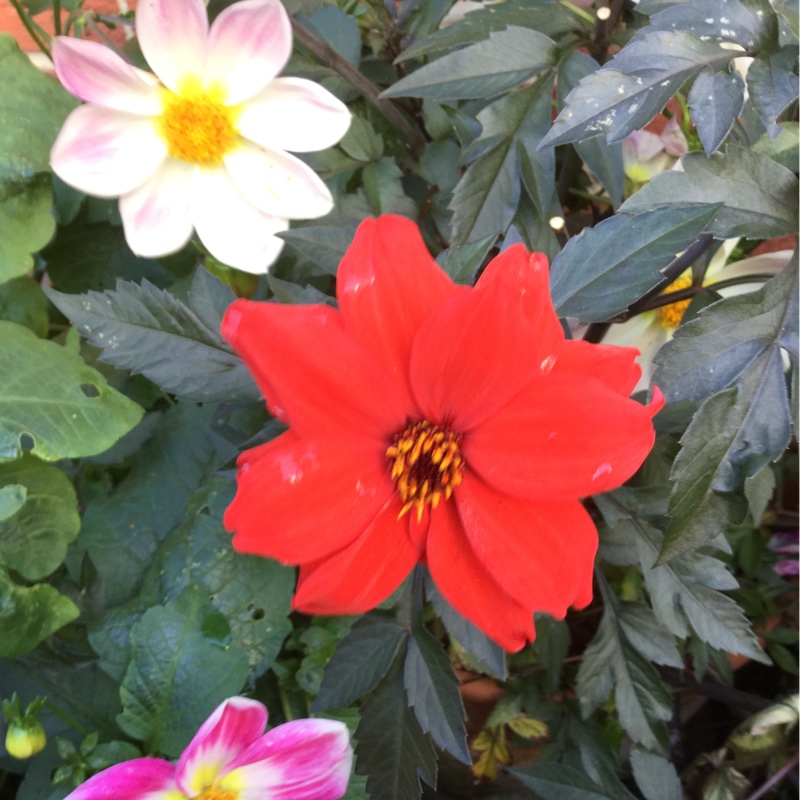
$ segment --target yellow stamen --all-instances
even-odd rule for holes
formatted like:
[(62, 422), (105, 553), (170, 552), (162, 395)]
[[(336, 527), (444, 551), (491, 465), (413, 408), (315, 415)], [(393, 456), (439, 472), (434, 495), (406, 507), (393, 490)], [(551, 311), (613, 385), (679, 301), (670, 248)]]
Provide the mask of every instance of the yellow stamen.
[(235, 125), (239, 107), (224, 105), (225, 90), (217, 84), (204, 89), (196, 78), (191, 77), (183, 80), (178, 94), (165, 90), (162, 95), (163, 112), (158, 119), (159, 132), (167, 144), (169, 155), (185, 162), (207, 166), (221, 163), (223, 156), (235, 146), (238, 135)]
[(443, 497), (449, 500), (455, 487), (461, 483), (464, 464), (460, 451), (461, 436), (447, 429), (423, 420), (409, 423), (403, 431), (395, 436), (386, 451), (386, 455), (391, 461), (390, 473), (403, 503), (398, 519), (414, 508), (419, 522), (426, 505), (436, 508)]
[[(690, 299), (687, 299), (675, 302), (657, 309), (657, 316), (660, 323), (663, 327), (670, 328), (677, 328), (681, 323), (683, 316), (691, 301)], [(687, 274), (680, 277), (668, 286), (664, 293), (674, 292), (692, 286), (692, 280), (691, 276)]]
[(193, 797), (192, 800), (237, 800), (239, 796), (239, 793), (228, 789), (223, 789), (222, 787), (215, 785), (208, 786), (201, 792)]

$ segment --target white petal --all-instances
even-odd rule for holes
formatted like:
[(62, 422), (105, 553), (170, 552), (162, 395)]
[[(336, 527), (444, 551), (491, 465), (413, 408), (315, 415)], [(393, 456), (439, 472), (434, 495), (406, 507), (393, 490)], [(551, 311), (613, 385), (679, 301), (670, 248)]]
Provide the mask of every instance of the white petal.
[(654, 369), (653, 358), (662, 345), (672, 337), (673, 329), (668, 329), (659, 324), (657, 315), (655, 311), (649, 311), (634, 317), (626, 322), (612, 325), (603, 338), (603, 344), (622, 346), (632, 346), (638, 348), (640, 353), (636, 360), (642, 369), (642, 375), (633, 391), (639, 391), (649, 387)]
[(332, 196), (326, 186), (313, 170), (297, 158), (279, 151), (265, 150), (248, 143), (243, 143), (222, 158), (233, 183), (246, 199), (260, 210), (272, 216), (288, 219), (302, 219), (319, 217), (329, 213), (333, 206)]
[(132, 251), (138, 255), (148, 257), (158, 257), (178, 251), (190, 240), (193, 231), (191, 208), (194, 166), (174, 159), (167, 159), (156, 173), (140, 187), (120, 198), (119, 205), (126, 239)]
[(195, 227), (202, 242), (212, 255), (224, 263), (250, 273), (259, 274), (265, 273), (278, 255), (284, 242), (273, 234), (288, 229), (288, 221), (263, 214), (246, 200), (237, 190), (223, 169), (211, 170), (199, 168), (195, 174), (193, 201), (193, 218)]
[(208, 21), (205, 7), (202, 0), (139, 0), (136, 9), (136, 31), (140, 46), (148, 64), (165, 85), (177, 93), (180, 89), (181, 79), (190, 76), (201, 77), (205, 66), (208, 34)]
[(114, 197), (126, 194), (146, 181), (156, 170), (166, 157), (167, 150), (165, 142), (159, 136), (152, 118), (137, 116), (95, 105), (84, 105), (74, 110), (64, 123), (51, 152), (51, 165), (55, 173), (68, 184), (86, 193), (101, 197)]
[(52, 43), (52, 54), (56, 73), (60, 81), (71, 93), (88, 102), (132, 113), (151, 116), (161, 114), (161, 104), (159, 94), (159, 82), (154, 76), (127, 63), (106, 46), (96, 42), (68, 37), (56, 37)]
[(216, 81), (224, 83), (227, 88), (226, 104), (237, 104), (252, 97), (267, 85), (284, 67), (291, 53), (292, 45), (291, 22), (281, 3), (276, 0), (243, 0), (227, 7), (214, 21), (209, 36), (208, 57), (204, 75), (206, 85)]
[(242, 135), (266, 148), (299, 152), (317, 151), (332, 146), (342, 138), (350, 125), (351, 115), (346, 105), (317, 83), (299, 78), (278, 78), (270, 83), (264, 90), (244, 105), (237, 119), (237, 127)]
[[(706, 283), (754, 274), (768, 274), (775, 275), (781, 272), (787, 265), (793, 254), (792, 250), (783, 250), (749, 257), (725, 266), (712, 280), (707, 280)], [(720, 289), (719, 294), (724, 297), (728, 297), (753, 291), (763, 286), (764, 280), (760, 280), (750, 283), (744, 283)]]

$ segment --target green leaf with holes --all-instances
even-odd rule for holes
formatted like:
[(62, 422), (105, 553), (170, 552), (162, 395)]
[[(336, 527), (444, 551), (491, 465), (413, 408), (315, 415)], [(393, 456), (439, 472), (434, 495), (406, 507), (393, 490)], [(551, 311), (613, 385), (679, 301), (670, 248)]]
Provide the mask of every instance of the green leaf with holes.
[(12, 322), (0, 321), (0, 373), (3, 377), (0, 387), (0, 461), (15, 459), (26, 450), (47, 461), (93, 455), (104, 451), (135, 426), (144, 412), (139, 406), (112, 388), (101, 374), (84, 363), (79, 356), (53, 342), (38, 339), (29, 329)]

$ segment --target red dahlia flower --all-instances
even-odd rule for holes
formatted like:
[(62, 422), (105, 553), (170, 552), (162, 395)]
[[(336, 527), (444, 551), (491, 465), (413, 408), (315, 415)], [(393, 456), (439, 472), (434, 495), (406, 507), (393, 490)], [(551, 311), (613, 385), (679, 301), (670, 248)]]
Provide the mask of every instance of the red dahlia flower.
[(290, 426), (280, 437), (240, 455), (237, 495), (224, 516), (237, 550), (301, 566), (294, 607), (308, 613), (344, 614), (365, 612), (387, 598), (419, 561), (426, 563), (436, 585), (452, 606), (506, 649), (514, 652), (534, 638), (533, 611), (544, 611), (562, 619), (570, 605), (581, 608), (590, 602), (597, 531), (578, 498), (618, 487), (637, 470), (655, 439), (651, 419), (663, 402), (660, 395), (647, 407), (628, 398), (640, 375), (635, 349), (566, 341), (549, 296), (547, 259), (516, 244), (491, 262), (474, 288), (454, 284), (429, 255), (416, 226), (406, 218), (386, 216), (363, 221), (339, 268), (337, 283), (338, 310), (326, 305), (286, 305), (236, 300), (226, 313), (221, 330), (250, 367), (274, 415)]

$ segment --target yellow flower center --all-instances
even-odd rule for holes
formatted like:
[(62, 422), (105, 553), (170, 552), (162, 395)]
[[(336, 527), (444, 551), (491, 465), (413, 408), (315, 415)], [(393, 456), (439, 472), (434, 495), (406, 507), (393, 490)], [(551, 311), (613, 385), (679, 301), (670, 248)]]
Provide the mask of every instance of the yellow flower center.
[(205, 788), (191, 800), (237, 800), (238, 796), (238, 792), (224, 789), (216, 785), (212, 785)]
[(391, 463), (391, 474), (404, 505), (398, 517), (401, 517), (414, 507), (420, 521), (426, 503), (435, 509), (442, 498), (449, 499), (455, 487), (461, 483), (464, 463), (460, 448), (461, 436), (440, 426), (424, 420), (409, 423), (402, 432), (394, 436), (386, 454)]
[(223, 87), (216, 84), (204, 89), (197, 78), (191, 77), (183, 80), (178, 94), (164, 90), (162, 98), (163, 111), (158, 120), (159, 132), (167, 144), (169, 156), (189, 163), (203, 165), (220, 164), (222, 157), (235, 146), (238, 134), (235, 125), (239, 107), (224, 105), (225, 92)]
[[(657, 309), (657, 316), (660, 323), (663, 327), (670, 328), (677, 328), (681, 323), (683, 316), (691, 301), (690, 299), (685, 299), (661, 307)], [(690, 287), (692, 284), (691, 276), (687, 274), (682, 276), (677, 279), (666, 288), (665, 293), (673, 292)]]

